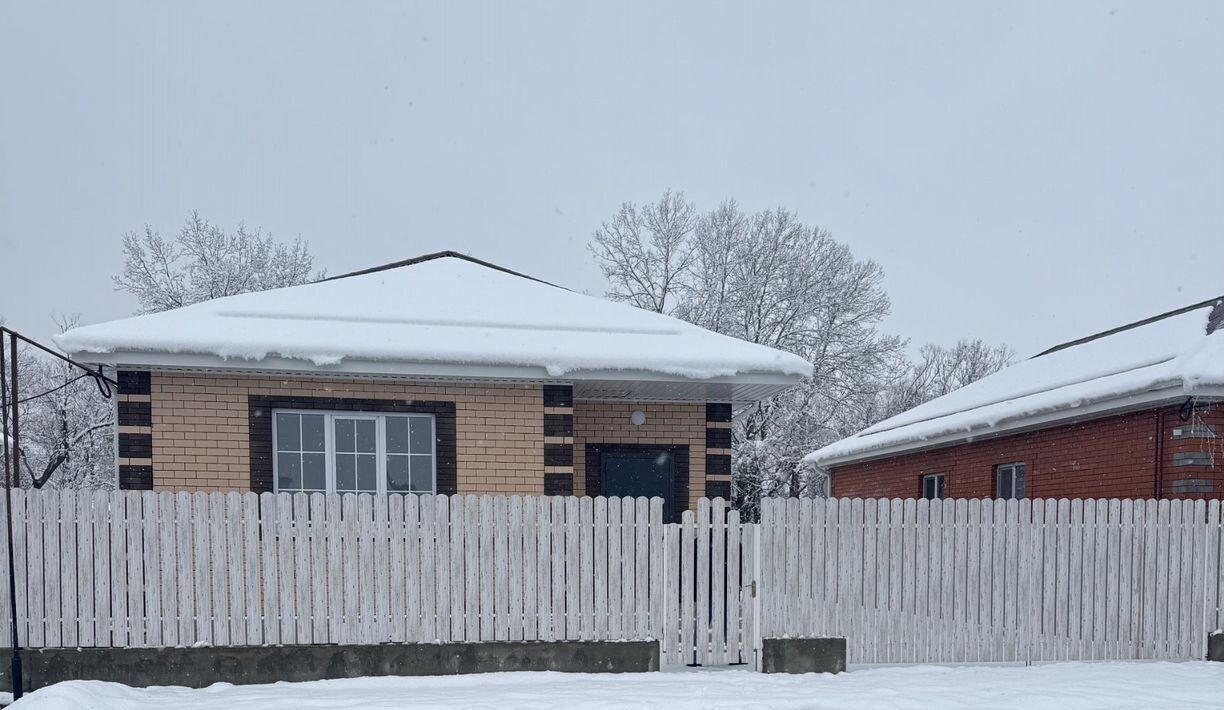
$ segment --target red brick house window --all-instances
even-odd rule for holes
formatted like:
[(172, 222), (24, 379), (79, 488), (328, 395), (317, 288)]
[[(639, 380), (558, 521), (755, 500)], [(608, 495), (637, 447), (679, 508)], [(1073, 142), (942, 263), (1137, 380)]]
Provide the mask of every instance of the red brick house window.
[(922, 476), (921, 483), (921, 498), (930, 500), (943, 499), (945, 496), (945, 475), (941, 473), (937, 474), (929, 474)]
[(1004, 499), (1021, 499), (1026, 497), (1026, 465), (1022, 462), (1000, 465), (996, 467), (996, 497)]

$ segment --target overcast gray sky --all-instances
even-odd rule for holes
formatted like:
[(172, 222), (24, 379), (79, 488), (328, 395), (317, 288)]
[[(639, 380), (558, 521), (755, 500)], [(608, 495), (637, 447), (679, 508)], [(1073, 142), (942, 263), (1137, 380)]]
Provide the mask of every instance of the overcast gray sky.
[(228, 227), (242, 220), (282, 236), (308, 239), (320, 265), (335, 273), (451, 247), (572, 287), (601, 294), (603, 282), (585, 247), (591, 231), (623, 201), (650, 202), (670, 185), (706, 208), (731, 195), (750, 211), (783, 204), (883, 266), (894, 309), (885, 327), (919, 342), (975, 337), (1008, 342), (1025, 355), (1057, 341), (1224, 292), (1224, 3), (1094, 2), (590, 3), (49, 3), (0, 3), (0, 311), (13, 327), (46, 336), (52, 312), (81, 312), (86, 323), (127, 315), (136, 303), (110, 285), (121, 266), (120, 235), (148, 224), (174, 233), (192, 208)]

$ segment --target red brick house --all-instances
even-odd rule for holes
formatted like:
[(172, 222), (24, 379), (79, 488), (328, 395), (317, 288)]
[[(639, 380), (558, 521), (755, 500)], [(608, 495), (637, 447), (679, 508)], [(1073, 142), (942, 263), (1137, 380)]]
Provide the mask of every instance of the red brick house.
[(731, 409), (790, 388), (811, 371), (810, 364), (791, 354), (717, 334), (667, 316), (577, 293), (461, 254), (442, 252), (299, 286), (221, 298), (169, 311), (77, 328), (55, 338), (71, 357), (118, 371), (117, 422), (119, 488), (184, 491), (326, 492), (661, 496), (672, 520), (702, 496), (730, 498)]
[(1043, 353), (818, 450), (807, 458), (831, 472), (831, 494), (848, 497), (1011, 497), (1224, 498), (1224, 302), (1223, 298), (1196, 304), (1050, 348)]

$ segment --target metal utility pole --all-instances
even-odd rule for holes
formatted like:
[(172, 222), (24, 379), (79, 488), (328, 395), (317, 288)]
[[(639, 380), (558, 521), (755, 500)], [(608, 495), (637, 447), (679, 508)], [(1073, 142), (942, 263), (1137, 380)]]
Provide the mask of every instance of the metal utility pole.
[[(17, 339), (9, 335), (10, 363), (5, 362), (3, 332), (0, 332), (0, 373), (7, 371), (6, 365), (12, 364), (7, 383), (11, 388), (11, 396), (3, 390), (4, 378), (0, 378), (0, 405), (3, 433), (6, 514), (10, 619), (11, 654), (10, 675), (14, 701), (23, 696), (23, 678), (21, 652), (18, 635), (16, 588), (16, 572), (14, 562), (14, 551), (12, 487), (19, 470), (20, 455), (18, 443), (19, 422), (18, 404), (18, 362)], [(12, 401), (12, 435), (10, 443), (8, 420), (9, 416), (8, 405)], [(11, 449), (11, 463), (7, 455)]]

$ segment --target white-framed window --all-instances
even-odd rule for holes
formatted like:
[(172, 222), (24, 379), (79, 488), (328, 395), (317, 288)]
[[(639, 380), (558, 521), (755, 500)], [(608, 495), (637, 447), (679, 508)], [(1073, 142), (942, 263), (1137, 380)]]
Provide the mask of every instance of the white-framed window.
[(1026, 485), (1025, 481), (1026, 467), (1024, 463), (1019, 462), (1000, 465), (996, 467), (996, 497), (1003, 499), (1022, 499), (1026, 497)]
[(943, 499), (945, 496), (945, 475), (941, 473), (936, 474), (927, 474), (922, 476), (921, 483), (921, 498), (931, 500)]
[(274, 446), (273, 469), (274, 491), (279, 492), (317, 492), (410, 493), (431, 494), (436, 492), (436, 441), (434, 416), (427, 414), (344, 412), (301, 410), (274, 410), (272, 431)]

